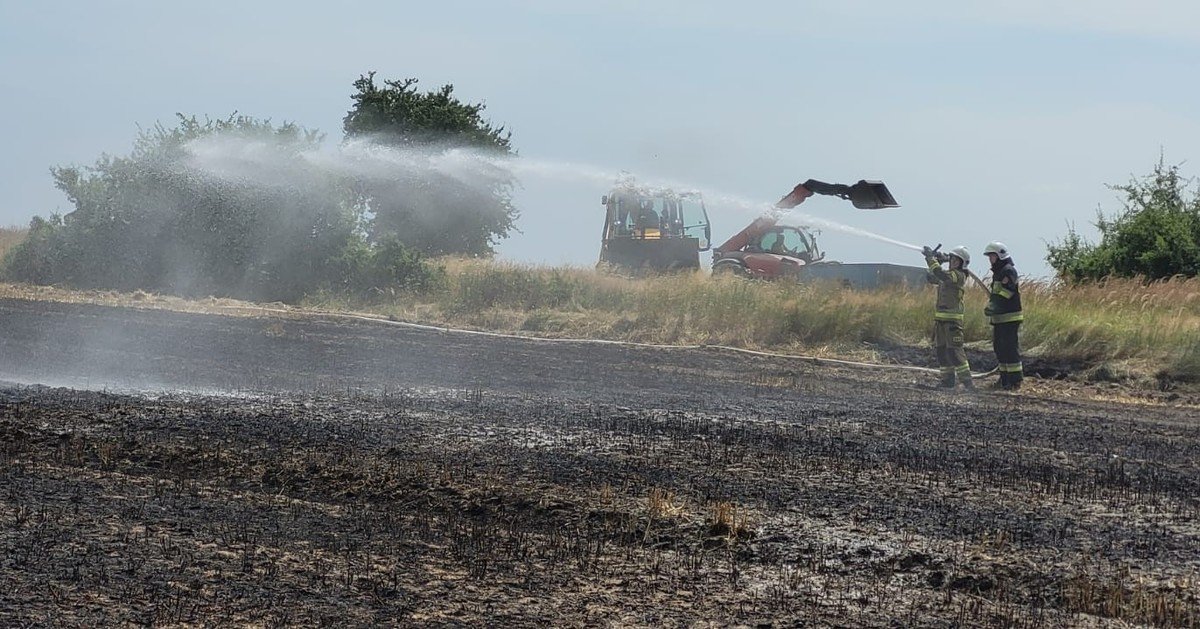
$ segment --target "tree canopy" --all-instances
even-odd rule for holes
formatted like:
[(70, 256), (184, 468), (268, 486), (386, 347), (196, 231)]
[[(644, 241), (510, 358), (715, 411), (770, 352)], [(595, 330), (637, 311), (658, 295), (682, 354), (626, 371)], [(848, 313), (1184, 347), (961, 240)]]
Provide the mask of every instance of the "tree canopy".
[[(414, 172), (398, 172), (394, 181), (372, 183), (361, 187), (359, 201), (371, 223), (371, 233), (376, 239), (390, 234), (409, 247), (427, 254), (491, 255), (495, 243), (512, 231), (518, 213), (511, 200), (512, 177), (503, 175), (468, 182), (432, 168)], [(343, 120), (346, 140), (362, 139), (434, 159), (456, 149), (475, 151), (486, 157), (512, 156), (511, 134), (502, 127), (494, 126), (483, 118), (484, 104), (465, 103), (454, 96), (452, 84), (425, 93), (417, 90), (417, 79), (387, 80), (378, 85), (372, 72), (354, 82), (353, 106)]]
[(1100, 211), (1095, 224), (1101, 235), (1100, 243), (1089, 243), (1072, 228), (1062, 241), (1048, 245), (1047, 261), (1063, 279), (1071, 281), (1098, 280), (1109, 276), (1126, 277), (1142, 277), (1152, 280), (1182, 275), (1192, 277), (1200, 273), (1200, 194), (1188, 191), (1189, 180), (1181, 175), (1177, 165), (1165, 165), (1161, 158), (1150, 175), (1132, 180), (1128, 184), (1109, 186), (1123, 195), (1123, 210), (1110, 218)]
[(503, 153), (511, 152), (511, 134), (502, 127), (493, 126), (481, 117), (486, 105), (462, 102), (453, 95), (453, 85), (447, 84), (437, 90), (421, 93), (417, 89), (418, 79), (385, 80), (383, 87), (376, 85), (373, 71), (353, 82), (356, 93), (351, 96), (354, 104), (343, 120), (345, 137), (372, 136), (395, 144), (464, 146), (493, 149)]

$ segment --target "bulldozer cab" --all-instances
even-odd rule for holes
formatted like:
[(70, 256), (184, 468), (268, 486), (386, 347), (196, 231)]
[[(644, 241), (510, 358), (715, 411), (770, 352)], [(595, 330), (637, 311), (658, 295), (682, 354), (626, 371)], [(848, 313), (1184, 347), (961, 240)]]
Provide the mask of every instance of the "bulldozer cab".
[(600, 263), (635, 269), (646, 268), (664, 270), (699, 268), (699, 252), (711, 249), (711, 226), (701, 195), (697, 192), (678, 192), (668, 189), (652, 188), (623, 183), (602, 197), (605, 213)]
[(697, 240), (697, 251), (705, 251), (710, 248), (711, 231), (710, 222), (700, 194), (692, 192), (679, 193), (669, 190), (656, 190), (629, 187), (616, 189), (601, 199), (606, 208), (605, 240), (614, 238), (651, 239), (676, 238), (693, 238)]

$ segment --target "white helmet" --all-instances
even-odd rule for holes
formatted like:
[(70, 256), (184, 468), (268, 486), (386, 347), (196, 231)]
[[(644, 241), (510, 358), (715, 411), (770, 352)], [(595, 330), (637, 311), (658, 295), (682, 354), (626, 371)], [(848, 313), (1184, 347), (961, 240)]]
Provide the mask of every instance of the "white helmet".
[(955, 247), (948, 252), (948, 255), (955, 256), (961, 259), (964, 266), (968, 265), (970, 261), (970, 254), (966, 247), (962, 245)]
[(1009, 258), (1009, 254), (1005, 245), (1001, 242), (997, 241), (993, 241), (986, 246), (984, 250), (984, 254), (995, 253), (1000, 260), (1006, 260)]

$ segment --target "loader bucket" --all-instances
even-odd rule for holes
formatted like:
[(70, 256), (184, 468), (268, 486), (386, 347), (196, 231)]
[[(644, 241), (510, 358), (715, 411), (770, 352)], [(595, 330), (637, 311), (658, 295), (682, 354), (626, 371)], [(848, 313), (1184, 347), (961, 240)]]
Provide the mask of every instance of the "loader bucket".
[(850, 187), (850, 199), (854, 207), (858, 209), (880, 209), (900, 206), (882, 181), (874, 181), (861, 180)]

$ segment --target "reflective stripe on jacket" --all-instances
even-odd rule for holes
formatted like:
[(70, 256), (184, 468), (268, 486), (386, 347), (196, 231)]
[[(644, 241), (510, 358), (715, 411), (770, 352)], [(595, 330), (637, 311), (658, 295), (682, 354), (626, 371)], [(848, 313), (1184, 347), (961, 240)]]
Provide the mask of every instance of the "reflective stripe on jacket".
[(965, 271), (954, 269), (944, 270), (935, 258), (927, 258), (929, 270), (927, 278), (930, 283), (938, 284), (937, 297), (934, 319), (941, 321), (962, 321), (964, 317), (964, 309), (963, 298), (965, 291), (966, 275)]
[(995, 324), (1011, 323), (1022, 321), (1023, 317), (1019, 284), (1019, 278), (1011, 257), (1007, 260), (1000, 260), (992, 268), (993, 280), (989, 299), (990, 323)]

